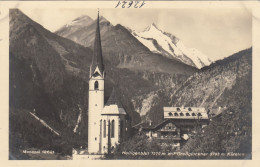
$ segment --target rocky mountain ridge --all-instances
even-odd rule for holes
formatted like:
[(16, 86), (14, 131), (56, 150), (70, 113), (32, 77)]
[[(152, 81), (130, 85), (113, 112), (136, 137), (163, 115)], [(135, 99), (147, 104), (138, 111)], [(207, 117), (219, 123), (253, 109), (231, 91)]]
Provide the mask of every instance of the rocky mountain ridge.
[[(103, 34), (107, 33), (109, 37), (116, 34), (109, 31), (113, 32), (113, 28), (119, 26), (123, 27), (132, 34), (123, 40), (127, 40), (130, 43), (134, 43), (130, 37), (131, 35), (136, 38), (140, 42), (139, 45), (143, 45), (153, 53), (161, 55), (169, 59), (176, 60), (193, 67), (200, 68), (207, 66), (213, 61), (208, 57), (194, 48), (187, 48), (182, 42), (182, 41), (170, 33), (164, 32), (157, 27), (154, 23), (147, 27), (144, 31), (140, 32), (135, 31), (121, 25), (113, 26), (108, 20), (101, 16), (100, 22), (101, 20), (101, 26), (105, 27), (102, 31), (101, 27), (101, 36), (104, 35), (106, 39), (106, 35)], [(95, 25), (96, 20), (88, 19), (83, 19), (80, 17), (65, 25), (55, 32), (57, 34), (64, 37), (72, 40), (87, 47), (92, 46), (93, 42), (93, 37), (89, 37), (93, 32), (93, 28), (92, 24)], [(121, 46), (125, 48), (130, 47), (125, 45)], [(107, 45), (104, 38), (105, 44), (103, 45)], [(145, 50), (144, 48), (141, 50)], [(86, 16), (85, 17), (90, 18)]]
[(135, 31), (131, 31), (133, 35), (134, 36), (142, 43), (153, 52), (161, 54), (166, 57), (173, 58), (185, 63), (186, 64), (199, 68), (210, 65), (213, 61), (210, 59), (205, 55), (196, 49), (194, 48), (187, 48), (180, 39), (169, 33), (164, 32), (161, 30), (153, 23), (144, 30), (145, 31), (139, 32)]
[[(132, 70), (151, 71), (155, 72), (159, 71), (164, 73), (175, 74), (191, 74), (198, 69), (184, 63), (177, 59), (173, 59), (151, 51), (146, 46), (133, 36), (129, 30), (123, 26), (119, 24), (113, 26), (108, 20), (101, 16), (100, 21), (100, 30), (102, 42), (102, 48), (104, 59), (108, 59), (109, 63), (120, 68), (127, 68)], [(70, 39), (77, 43), (87, 47), (93, 48), (94, 39), (96, 23), (96, 19), (90, 23), (81, 24), (84, 26), (77, 27), (77, 31), (70, 32), (70, 29), (75, 29), (74, 25), (69, 26), (65, 25), (55, 32), (57, 34)], [(67, 28), (66, 34), (64, 33)]]

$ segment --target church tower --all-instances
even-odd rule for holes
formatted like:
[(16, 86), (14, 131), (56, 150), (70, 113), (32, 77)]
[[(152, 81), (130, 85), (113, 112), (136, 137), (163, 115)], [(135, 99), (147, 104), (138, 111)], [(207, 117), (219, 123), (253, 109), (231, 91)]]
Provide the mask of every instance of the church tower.
[(101, 153), (101, 145), (100, 138), (101, 124), (100, 119), (101, 121), (101, 113), (104, 106), (104, 69), (102, 53), (101, 42), (99, 23), (99, 13), (98, 13), (96, 30), (95, 37), (94, 50), (93, 54), (92, 63), (90, 67), (89, 86), (89, 102), (88, 107), (89, 105), (88, 114), (88, 152), (91, 154), (96, 154)]
[(116, 95), (115, 89), (113, 89), (110, 97), (104, 106), (104, 78), (105, 76), (102, 53), (100, 32), (99, 21), (99, 12), (98, 14), (97, 21), (97, 25), (95, 34), (94, 49), (92, 63), (90, 67), (89, 86), (89, 98), (88, 121), (88, 154), (100, 154), (109, 153), (114, 150), (117, 144), (121, 142), (125, 138), (127, 129), (126, 122), (127, 121), (126, 116), (127, 115), (122, 105)]

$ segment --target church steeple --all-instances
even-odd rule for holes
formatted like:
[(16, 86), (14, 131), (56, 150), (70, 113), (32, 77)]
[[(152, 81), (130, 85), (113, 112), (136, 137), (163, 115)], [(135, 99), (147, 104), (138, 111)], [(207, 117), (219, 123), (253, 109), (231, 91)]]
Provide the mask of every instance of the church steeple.
[(104, 69), (102, 53), (101, 40), (100, 34), (99, 19), (99, 10), (98, 12), (97, 23), (95, 36), (94, 49), (93, 53), (92, 62), (90, 69), (90, 76), (92, 76), (95, 72), (96, 68), (98, 67), (99, 70), (101, 75), (103, 76)]
[(104, 69), (102, 53), (100, 32), (99, 21), (99, 13), (98, 13), (96, 29), (93, 54), (92, 63), (90, 69), (89, 87), (88, 110), (88, 154), (100, 154), (109, 153), (111, 148), (116, 147), (117, 142), (118, 144), (121, 139), (123, 139), (126, 132), (126, 113), (123, 107), (116, 96), (115, 90), (114, 89), (105, 107), (104, 104), (104, 98), (105, 84)]

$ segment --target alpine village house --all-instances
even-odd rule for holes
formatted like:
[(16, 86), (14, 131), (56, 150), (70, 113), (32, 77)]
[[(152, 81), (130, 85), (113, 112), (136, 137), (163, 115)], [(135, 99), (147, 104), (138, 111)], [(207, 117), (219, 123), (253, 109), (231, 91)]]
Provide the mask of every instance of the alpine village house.
[(147, 123), (140, 123), (134, 126), (135, 129), (141, 131), (145, 132), (146, 136), (150, 138), (156, 139), (160, 144), (165, 146), (169, 145), (169, 143), (167, 144), (166, 145), (167, 141), (171, 141), (170, 146), (171, 144), (173, 150), (179, 150), (182, 145), (186, 143), (189, 138), (192, 137), (192, 133), (194, 133), (196, 127), (202, 127), (206, 126), (209, 122), (209, 118), (208, 113), (205, 109), (206, 108), (199, 107), (201, 108), (195, 107), (187, 107), (181, 106), (183, 107), (164, 107), (163, 117), (164, 119), (161, 123), (154, 125), (153, 126), (152, 122)]

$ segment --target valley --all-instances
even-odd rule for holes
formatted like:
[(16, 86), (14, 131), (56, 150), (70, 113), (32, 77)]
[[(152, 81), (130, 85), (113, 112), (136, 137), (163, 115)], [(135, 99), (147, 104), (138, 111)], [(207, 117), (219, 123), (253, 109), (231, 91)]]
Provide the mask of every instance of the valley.
[[(119, 24), (113, 26), (105, 17), (100, 17), (100, 29), (105, 69), (105, 103), (115, 86), (119, 92), (118, 96), (131, 120), (132, 127), (141, 122), (151, 122), (156, 124), (162, 121), (163, 107), (170, 106), (192, 106), (205, 107), (212, 115), (219, 107), (222, 113), (212, 120), (203, 133), (198, 134), (180, 151), (198, 152), (202, 151), (241, 151), (245, 150), (248, 155), (251, 151), (250, 143), (252, 138), (252, 48), (246, 49), (221, 60), (214, 62), (198, 51), (186, 48), (177, 37), (160, 30), (156, 25), (152, 25), (142, 32), (131, 30)], [(11, 9), (10, 14), (10, 31), (9, 64), (10, 68), (9, 81), (10, 133), (9, 137), (10, 143), (10, 159), (26, 159), (19, 150), (30, 148), (47, 149), (53, 150), (63, 157), (71, 154), (72, 148), (87, 148), (88, 128), (88, 89), (89, 72), (93, 51), (96, 24), (94, 20), (87, 16), (80, 17), (65, 25), (53, 33), (31, 19), (18, 9)], [(31, 112), (49, 126), (44, 126), (30, 114)], [(129, 141), (131, 146), (142, 137)], [(159, 35), (164, 36), (158, 40)], [(134, 136), (128, 136), (130, 140)], [(212, 129), (217, 130), (214, 134)]]

